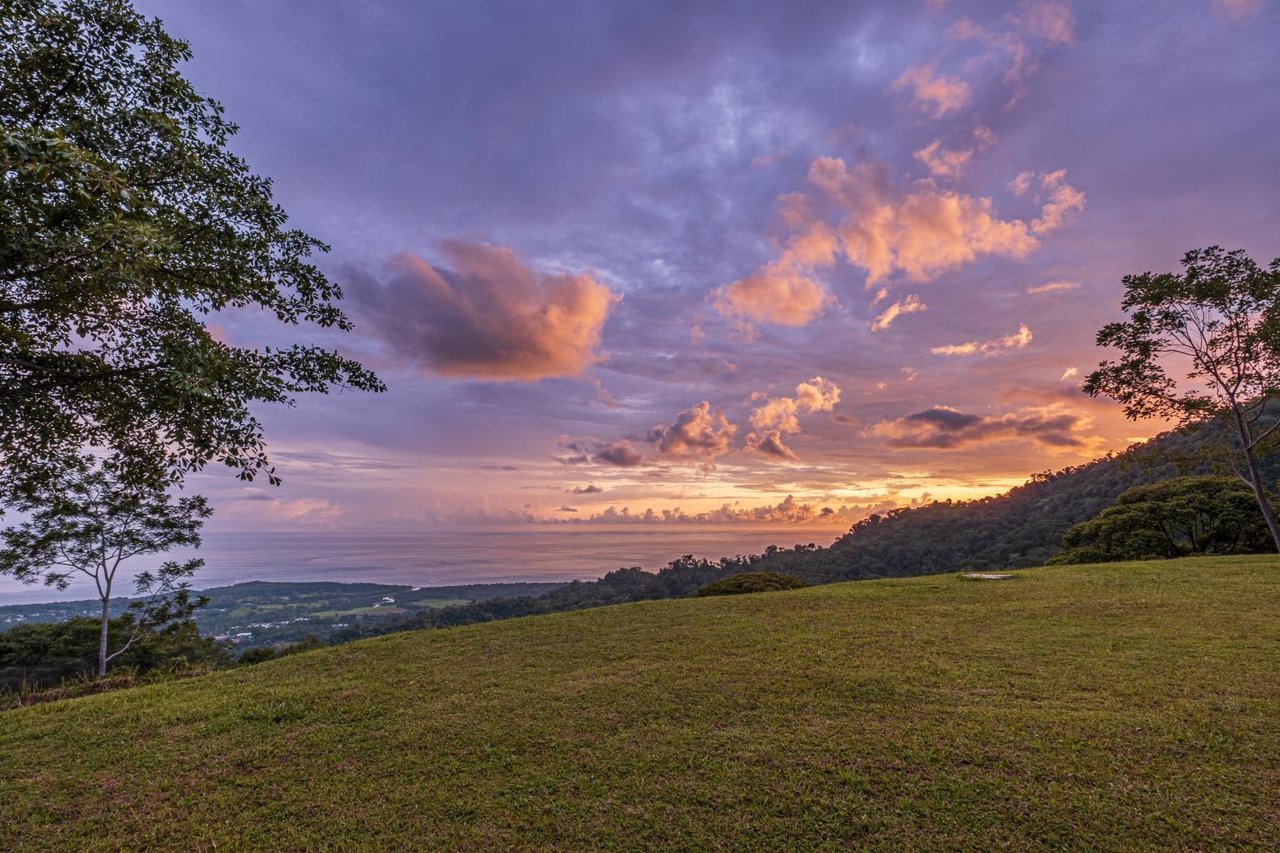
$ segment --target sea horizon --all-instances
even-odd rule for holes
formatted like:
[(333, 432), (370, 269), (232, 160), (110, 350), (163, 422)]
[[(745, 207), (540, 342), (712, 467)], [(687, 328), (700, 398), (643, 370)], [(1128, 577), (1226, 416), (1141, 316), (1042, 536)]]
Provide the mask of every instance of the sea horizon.
[[(414, 531), (218, 531), (207, 534), (200, 550), (177, 549), (159, 557), (124, 565), (116, 582), (117, 595), (131, 593), (133, 576), (168, 559), (204, 558), (206, 565), (192, 579), (193, 588), (204, 589), (251, 581), (377, 583), (416, 586), (443, 586), (484, 583), (592, 580), (621, 567), (638, 566), (652, 572), (687, 554), (706, 559), (762, 553), (769, 545), (787, 548), (810, 543), (827, 546), (844, 532), (844, 528), (808, 526), (618, 526), (525, 525), (505, 526), (433, 528)], [(0, 605), (45, 603), (96, 597), (96, 591), (90, 583), (75, 583), (62, 592), (44, 586), (22, 584), (8, 577), (0, 578)]]

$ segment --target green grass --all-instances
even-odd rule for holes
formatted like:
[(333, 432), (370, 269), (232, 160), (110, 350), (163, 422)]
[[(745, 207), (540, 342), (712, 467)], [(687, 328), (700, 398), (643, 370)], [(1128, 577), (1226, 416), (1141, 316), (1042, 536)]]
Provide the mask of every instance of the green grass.
[(646, 603), (375, 639), (205, 677), (23, 709), (0, 715), (0, 837), (9, 848), (388, 849), (849, 849), (1193, 849), (1272, 846), (1280, 836), (1280, 559), (1229, 558), (1024, 570), (1012, 581), (978, 582), (953, 575), (819, 587), (779, 593)]

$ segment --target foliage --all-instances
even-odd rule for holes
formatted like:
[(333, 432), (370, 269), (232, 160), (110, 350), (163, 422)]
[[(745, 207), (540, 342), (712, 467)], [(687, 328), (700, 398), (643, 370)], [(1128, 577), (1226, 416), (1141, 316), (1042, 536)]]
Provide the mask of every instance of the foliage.
[(411, 632), (193, 679), (7, 712), (0, 719), (0, 836), (14, 849), (202, 849), (699, 850), (1266, 850), (1275, 847), (1280, 758), (1280, 559), (1272, 555), (1025, 570), (1017, 583), (976, 583), (944, 576), (825, 586), (794, 595), (738, 596), (654, 602), (435, 632)]
[(26, 515), (28, 520), (0, 531), (0, 575), (7, 574), (27, 583), (41, 582), (64, 590), (77, 574), (94, 581), (101, 606), (97, 674), (104, 677), (108, 665), (149, 632), (167, 624), (185, 622), (207, 599), (190, 597), (188, 580), (204, 561), (166, 562), (156, 571), (142, 571), (135, 576), (134, 630), (113, 653), (110, 649), (110, 606), (120, 565), (133, 558), (163, 552), (178, 546), (198, 547), (200, 541), (199, 530), (211, 512), (203, 496), (189, 496), (174, 500), (158, 476), (146, 483), (121, 481), (119, 461), (115, 457), (100, 461), (91, 455), (78, 455), (71, 465), (51, 471), (49, 476), (21, 481), (19, 486), (2, 493), (4, 502)]
[[(1264, 270), (1241, 250), (1229, 251), (1214, 246), (1189, 252), (1182, 259), (1183, 273), (1129, 275), (1124, 278), (1126, 321), (1109, 324), (1097, 333), (1097, 345), (1118, 349), (1120, 358), (1102, 362), (1083, 386), (1089, 394), (1110, 396), (1120, 402), (1129, 418), (1172, 417), (1185, 423), (1216, 419), (1229, 426), (1228, 458), (1241, 478), (1249, 484), (1276, 548), (1280, 551), (1280, 523), (1267, 497), (1258, 457), (1280, 423), (1263, 423), (1267, 407), (1280, 392), (1280, 258)], [(1185, 370), (1185, 380), (1179, 384), (1167, 370)]]
[(769, 572), (745, 572), (711, 583), (698, 589), (695, 594), (700, 597), (724, 595), (732, 595), (797, 589), (807, 587), (806, 583), (790, 576)]
[(124, 0), (13, 0), (0, 5), (0, 457), (5, 475), (36, 476), (87, 446), (114, 448), (127, 465), (167, 461), (172, 478), (219, 460), (249, 479), (261, 472), (274, 479), (251, 403), (291, 401), (298, 392), (324, 392), (334, 385), (376, 391), (383, 387), (372, 373), (334, 351), (300, 344), (252, 349), (221, 342), (204, 323), (223, 310), (258, 310), (282, 322), (346, 330), (351, 324), (335, 304), (342, 292), (309, 260), (325, 244), (286, 225), (286, 214), (272, 199), (270, 181), (254, 174), (226, 146), (236, 130), (218, 103), (198, 94), (177, 68), (191, 56), (188, 45), (165, 34), (158, 20), (145, 20)]
[(1201, 555), (1266, 552), (1272, 546), (1265, 523), (1258, 511), (1252, 491), (1237, 479), (1207, 477), (1184, 477), (1133, 488), (1122, 494), (1114, 505), (1105, 509), (1095, 518), (1074, 526), (1063, 538), (1063, 551), (1047, 562), (1051, 564), (1073, 564)]
[[(78, 618), (59, 623), (43, 623), (20, 625), (0, 634), (0, 693), (14, 693), (22, 689), (41, 689), (96, 676), (99, 620), (89, 618)], [(117, 657), (114, 670), (141, 675), (200, 666), (228, 665), (231, 661), (226, 645), (201, 634), (193, 621), (186, 619), (150, 626)], [(109, 635), (112, 646), (122, 646), (138, 632), (138, 621), (132, 613), (109, 620)]]

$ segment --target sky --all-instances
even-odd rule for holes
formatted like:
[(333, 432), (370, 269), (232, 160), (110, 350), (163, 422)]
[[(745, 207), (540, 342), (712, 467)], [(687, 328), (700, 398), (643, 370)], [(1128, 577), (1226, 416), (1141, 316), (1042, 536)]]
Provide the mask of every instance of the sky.
[(340, 393), (260, 412), (283, 485), (243, 484), (219, 470), (195, 479), (218, 511), (210, 530), (399, 529), (466, 524), (789, 523), (839, 530), (876, 510), (998, 493), (1038, 472), (1082, 463), (1167, 428), (1125, 420), (1116, 404), (1083, 396), (1079, 383), (1103, 356), (1093, 336), (1119, 314), (1124, 274), (1176, 269), (1184, 251), (1217, 243), (1267, 261), (1280, 253), (1280, 8), (1274, 0), (919, 2), (417, 2), (382, 0), (186, 3), (138, 2), (195, 51), (185, 73), (242, 127), (231, 147), (267, 177), (292, 223), (333, 246), (318, 263), (342, 288), (356, 331), (339, 337), (310, 328), (282, 329), (251, 313), (210, 318), (219, 337), (241, 347), (301, 340), (337, 347), (375, 368), (390, 388), (385, 394)]

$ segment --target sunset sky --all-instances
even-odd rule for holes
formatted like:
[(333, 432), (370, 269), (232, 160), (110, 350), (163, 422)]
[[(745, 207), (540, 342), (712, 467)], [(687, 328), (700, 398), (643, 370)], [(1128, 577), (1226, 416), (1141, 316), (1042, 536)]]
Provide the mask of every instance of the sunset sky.
[(196, 52), (187, 75), (243, 127), (232, 146), (274, 185), (293, 223), (334, 246), (320, 264), (342, 285), (357, 332), (341, 337), (278, 328), (257, 315), (218, 316), (215, 333), (240, 346), (303, 339), (336, 345), (376, 368), (391, 389), (384, 395), (343, 394), (261, 412), (284, 486), (244, 485), (218, 469), (196, 480), (218, 509), (214, 529), (257, 530), (539, 521), (616, 522), (646, 514), (697, 523), (793, 521), (839, 529), (879, 508), (1001, 492), (1035, 472), (1080, 463), (1158, 432), (1163, 424), (1126, 422), (1114, 404), (1083, 397), (1078, 385), (1100, 357), (1093, 334), (1118, 314), (1123, 274), (1175, 268), (1186, 249), (1218, 243), (1268, 262), (1280, 249), (1280, 4), (1258, 0), (1162, 2), (620, 2), (258, 2), (179, 3), (139, 2)]

